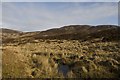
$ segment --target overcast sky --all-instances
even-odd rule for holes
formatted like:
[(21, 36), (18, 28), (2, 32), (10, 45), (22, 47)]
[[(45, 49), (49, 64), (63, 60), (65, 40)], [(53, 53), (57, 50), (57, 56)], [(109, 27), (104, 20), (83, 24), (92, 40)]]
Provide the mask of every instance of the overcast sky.
[(119, 0), (0, 0), (3, 2), (119, 2)]
[[(54, 28), (63, 27), (61, 26), (68, 25), (80, 25), (84, 24), (93, 25), (105, 25), (109, 24), (114, 25), (118, 25), (118, 3), (116, 2), (3, 2), (2, 5), (2, 27), (6, 28), (15, 29), (23, 31), (36, 31), (40, 30), (40, 31), (49, 29)], [(1, 21), (0, 23), (1, 25)]]

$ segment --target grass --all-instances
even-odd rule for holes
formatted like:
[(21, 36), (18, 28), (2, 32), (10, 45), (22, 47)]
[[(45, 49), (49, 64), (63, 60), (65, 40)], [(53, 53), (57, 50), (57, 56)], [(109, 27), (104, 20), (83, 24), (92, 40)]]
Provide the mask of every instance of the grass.
[[(17, 77), (21, 78), (21, 77), (25, 78), (26, 74), (25, 67), (26, 67), (26, 63), (25, 65), (23, 61), (20, 61), (22, 60), (18, 58), (18, 54), (17, 56), (13, 51), (9, 50), (5, 50), (4, 52), (3, 50), (3, 57), (2, 61), (3, 65), (2, 66), (2, 77), (5, 78), (12, 78)], [(20, 55), (19, 57), (21, 57)], [(24, 75), (21, 75), (22, 74)]]
[[(93, 42), (91, 43), (90, 41), (70, 40), (37, 40), (22, 44), (16, 44), (20, 42), (13, 43), (9, 43), (5, 45), (3, 45), (4, 50), (3, 51), (3, 77), (7, 78), (8, 77), (13, 77), (17, 78), (21, 77), (41, 78), (58, 78), (67, 77), (72, 78), (76, 77), (85, 78), (118, 78), (120, 75), (120, 71), (119, 73), (120, 67), (120, 49), (119, 42)], [(58, 70), (59, 66), (61, 66), (62, 65), (68, 65), (69, 69), (69, 70), (66, 75), (68, 76), (64, 76), (62, 72), (60, 73)]]

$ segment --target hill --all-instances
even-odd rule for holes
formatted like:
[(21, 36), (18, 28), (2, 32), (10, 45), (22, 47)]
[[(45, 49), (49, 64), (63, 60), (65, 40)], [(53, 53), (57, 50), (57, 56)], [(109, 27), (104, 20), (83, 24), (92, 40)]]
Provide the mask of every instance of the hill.
[(3, 37), (3, 42), (10, 42), (19, 41), (17, 40), (21, 41), (21, 40), (26, 42), (29, 41), (35, 40), (38, 39), (55, 39), (70, 40), (92, 40), (98, 38), (102, 40), (102, 38), (105, 42), (105, 40), (110, 41), (120, 40), (120, 28), (119, 26), (111, 25), (100, 25), (96, 26), (84, 25), (71, 25), (67, 26), (63, 26), (65, 27), (51, 29), (44, 31), (27, 32), (23, 32), (14, 30), (6, 29), (2, 29), (2, 34), (3, 32), (2, 39)]
[[(119, 39), (120, 35), (119, 37), (120, 33), (120, 27), (113, 25), (100, 25), (96, 26), (84, 25), (72, 25), (68, 26), (65, 26), (60, 28), (52, 29), (45, 31), (43, 31), (31, 37), (34, 37), (36, 39), (68, 39), (79, 40), (77, 39), (85, 40), (89, 40), (95, 38), (100, 38), (104, 37), (105, 38), (109, 38), (110, 40), (115, 39), (115, 40)], [(112, 38), (113, 37), (115, 38)]]
[(21, 36), (19, 35), (23, 33), (20, 31), (9, 29), (4, 28), (0, 28), (0, 38), (1, 38), (3, 43), (5, 43), (13, 41), (13, 40), (18, 38), (19, 37)]
[(5, 33), (21, 33), (21, 31), (13, 30), (12, 29), (0, 28), (0, 32)]

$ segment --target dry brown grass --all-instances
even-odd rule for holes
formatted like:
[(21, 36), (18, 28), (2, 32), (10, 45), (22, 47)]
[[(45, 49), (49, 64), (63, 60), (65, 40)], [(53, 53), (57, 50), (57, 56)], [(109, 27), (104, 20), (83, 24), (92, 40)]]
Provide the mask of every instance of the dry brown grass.
[[(35, 40), (37, 41), (32, 41), (25, 44), (10, 43), (5, 45), (3, 45), (3, 47), (5, 50), (3, 52), (3, 77), (22, 77), (43, 78), (64, 77), (72, 77), (91, 78), (118, 78), (120, 75), (120, 71), (119, 73), (120, 67), (120, 49), (119, 42), (94, 42), (86, 41), (82, 42), (78, 40)], [(69, 67), (69, 71), (65, 72), (67, 76), (62, 75), (65, 74), (59, 71), (59, 67), (63, 65), (65, 65)], [(21, 73), (21, 72), (25, 72), (26, 73)]]

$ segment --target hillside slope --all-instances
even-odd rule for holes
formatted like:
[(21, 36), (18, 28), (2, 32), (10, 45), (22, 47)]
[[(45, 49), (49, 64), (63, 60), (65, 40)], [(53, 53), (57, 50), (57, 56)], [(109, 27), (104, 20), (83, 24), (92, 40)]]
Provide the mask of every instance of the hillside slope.
[(119, 26), (111, 25), (100, 25), (96, 26), (84, 25), (69, 25), (71, 26), (66, 26), (59, 28), (51, 29), (44, 31), (28, 32), (23, 32), (7, 29), (3, 29), (2, 32), (3, 30), (2, 34), (3, 32), (2, 36), (3, 42), (9, 42), (13, 41), (12, 42), (20, 40), (18, 41), (20, 41), (24, 39), (24, 41), (27, 40), (25, 41), (30, 41), (38, 39), (56, 39), (71, 40), (90, 40), (98, 38), (110, 41), (120, 40), (120, 28)]

